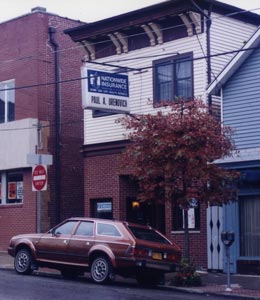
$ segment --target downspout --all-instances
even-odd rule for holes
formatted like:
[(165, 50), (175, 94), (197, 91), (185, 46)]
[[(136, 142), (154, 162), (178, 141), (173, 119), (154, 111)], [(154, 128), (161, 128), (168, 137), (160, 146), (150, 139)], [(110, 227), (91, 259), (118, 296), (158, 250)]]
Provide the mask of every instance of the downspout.
[(56, 188), (55, 195), (55, 214), (56, 224), (60, 222), (61, 197), (61, 184), (60, 180), (61, 176), (61, 170), (60, 151), (61, 147), (60, 146), (60, 142), (61, 130), (60, 126), (61, 122), (60, 109), (60, 88), (59, 81), (60, 83), (59, 66), (59, 46), (55, 38), (56, 29), (52, 27), (49, 27), (49, 35), (50, 41), (53, 47), (55, 56), (55, 184)]
[[(207, 56), (207, 84), (209, 85), (211, 82), (211, 55), (210, 36), (210, 30), (212, 22), (211, 19), (211, 15), (213, 3), (211, 2), (209, 9), (207, 14), (196, 4), (194, 0), (190, 0), (193, 5), (199, 10), (206, 19), (206, 38)], [(208, 95), (208, 99), (209, 111), (211, 115), (212, 113), (212, 96), (210, 95)]]
[[(208, 70), (207, 76), (208, 86), (211, 82), (211, 54), (210, 37), (210, 28), (212, 23), (211, 19), (212, 3), (208, 11), (208, 14), (206, 18), (206, 27), (207, 51), (207, 57), (208, 55), (207, 64), (207, 72)], [(208, 99), (209, 111), (211, 115), (212, 113), (212, 95), (208, 95)]]

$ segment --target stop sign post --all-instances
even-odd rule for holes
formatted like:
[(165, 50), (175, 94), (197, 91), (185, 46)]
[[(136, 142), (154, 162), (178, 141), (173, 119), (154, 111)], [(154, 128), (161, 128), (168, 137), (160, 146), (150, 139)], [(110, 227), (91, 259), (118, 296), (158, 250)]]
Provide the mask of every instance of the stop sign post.
[(32, 190), (35, 191), (43, 191), (47, 190), (47, 167), (44, 165), (37, 165), (33, 167), (32, 174)]

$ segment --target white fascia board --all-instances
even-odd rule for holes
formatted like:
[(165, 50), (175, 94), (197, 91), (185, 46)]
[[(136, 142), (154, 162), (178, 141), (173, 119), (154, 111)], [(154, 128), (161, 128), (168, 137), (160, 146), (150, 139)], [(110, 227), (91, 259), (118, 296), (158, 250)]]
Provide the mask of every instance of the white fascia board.
[(207, 89), (207, 93), (213, 95), (217, 94), (221, 88), (235, 72), (251, 54), (253, 50), (245, 50), (247, 49), (257, 47), (260, 42), (260, 25), (258, 28), (248, 41), (241, 49), (242, 51), (238, 52), (225, 67), (214, 81), (211, 82)]
[(247, 149), (241, 149), (231, 155), (232, 156), (225, 157), (221, 159), (215, 160), (214, 163), (218, 164), (229, 163), (233, 163), (244, 162), (249, 161), (260, 160), (260, 148), (249, 148)]

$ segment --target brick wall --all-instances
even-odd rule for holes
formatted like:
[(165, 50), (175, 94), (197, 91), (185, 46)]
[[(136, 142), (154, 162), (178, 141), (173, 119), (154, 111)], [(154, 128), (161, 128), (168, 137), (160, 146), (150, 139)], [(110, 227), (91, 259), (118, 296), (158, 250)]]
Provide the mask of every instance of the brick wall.
[(119, 193), (119, 164), (118, 155), (114, 154), (112, 155), (108, 155), (91, 157), (84, 160), (84, 164), (85, 170), (84, 174), (85, 182), (84, 180), (85, 197), (84, 195), (85, 203), (85, 214), (89, 216), (90, 214), (90, 205), (91, 207), (90, 199), (105, 198), (113, 198), (113, 217), (119, 220), (120, 216)]
[[(60, 131), (60, 158), (61, 162), (60, 183), (60, 204), (56, 205), (57, 194), (55, 178), (55, 165), (56, 161), (55, 152), (55, 85), (40, 85), (55, 82), (55, 55), (49, 39), (48, 29), (50, 26), (56, 29), (55, 38), (59, 46), (59, 68), (60, 80), (80, 78), (81, 60), (84, 54), (84, 50), (71, 41), (70, 37), (62, 33), (65, 29), (79, 26), (80, 22), (50, 14), (36, 12), (0, 24), (0, 36), (2, 43), (0, 50), (1, 69), (0, 74), (0, 81), (15, 79), (15, 87), (30, 86), (30, 88), (16, 89), (15, 94), (15, 119), (37, 118), (45, 125), (47, 124), (48, 132), (44, 134), (44, 146), (40, 153), (53, 155), (54, 165), (48, 167), (48, 191), (43, 193), (42, 213), (43, 213), (42, 227), (44, 231), (59, 221), (70, 216), (84, 215), (83, 192), (83, 158), (81, 151), (83, 140), (83, 112), (81, 102), (81, 84), (80, 80), (60, 84), (60, 116), (61, 120)], [(0, 250), (6, 249), (8, 240), (12, 235), (25, 232), (36, 232), (35, 193), (31, 191), (31, 169), (25, 171), (25, 191), (23, 204), (0, 206)]]
[[(107, 155), (93, 156), (85, 158), (84, 165), (85, 169), (84, 173), (85, 179), (84, 185), (85, 191), (85, 212), (86, 216), (90, 216), (91, 199), (104, 198), (113, 198), (113, 216), (115, 219), (126, 220), (126, 197), (134, 197), (137, 193), (136, 186), (126, 175), (126, 171), (121, 169), (120, 164), (120, 154), (109, 154)], [(201, 211), (200, 216), (201, 228), (199, 232), (193, 233), (190, 234), (190, 253), (192, 261), (199, 267), (207, 268), (207, 257), (206, 212), (205, 205), (201, 205)], [(183, 233), (180, 232), (176, 233), (172, 233), (172, 226), (171, 203), (165, 203), (165, 220), (166, 234), (169, 239), (176, 242), (184, 250), (184, 244)]]
[(36, 193), (32, 192), (31, 175), (31, 169), (25, 170), (23, 175), (24, 183), (24, 199), (26, 199), (23, 204), (19, 204), (1, 205), (0, 210), (0, 250), (6, 251), (8, 246), (8, 242), (11, 236), (20, 233), (27, 233), (36, 231)]

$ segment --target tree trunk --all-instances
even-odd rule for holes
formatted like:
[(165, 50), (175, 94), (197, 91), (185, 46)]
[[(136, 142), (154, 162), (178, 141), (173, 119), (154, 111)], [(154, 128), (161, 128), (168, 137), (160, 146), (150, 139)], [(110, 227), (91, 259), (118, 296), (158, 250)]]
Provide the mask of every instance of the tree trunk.
[(189, 238), (188, 221), (188, 210), (186, 209), (184, 209), (184, 259), (188, 261), (190, 261), (190, 255)]

